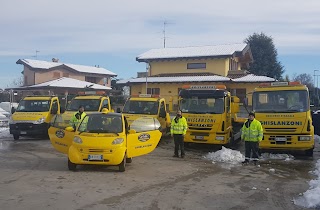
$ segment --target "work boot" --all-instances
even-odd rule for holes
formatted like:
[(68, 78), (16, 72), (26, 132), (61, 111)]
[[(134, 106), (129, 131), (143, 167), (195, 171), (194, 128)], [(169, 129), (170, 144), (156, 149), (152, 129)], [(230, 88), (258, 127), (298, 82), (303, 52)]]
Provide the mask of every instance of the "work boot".
[(172, 156), (178, 158), (180, 156), (176, 155), (174, 155)]
[(181, 158), (184, 158), (185, 156), (186, 155), (181, 155)]
[(246, 160), (242, 162), (243, 165), (247, 165), (249, 162), (249, 160), (245, 159)]
[(259, 165), (259, 161), (258, 160), (255, 160), (253, 161), (254, 165), (257, 165), (255, 166)]

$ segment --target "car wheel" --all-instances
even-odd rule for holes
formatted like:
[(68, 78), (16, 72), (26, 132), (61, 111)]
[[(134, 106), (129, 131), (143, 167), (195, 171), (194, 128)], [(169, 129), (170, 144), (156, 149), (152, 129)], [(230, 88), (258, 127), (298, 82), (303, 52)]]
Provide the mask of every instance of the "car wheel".
[(313, 157), (313, 149), (310, 149), (305, 151), (305, 155), (309, 157)]
[(19, 134), (13, 134), (13, 136), (14, 140), (18, 140), (19, 138)]
[(77, 165), (73, 163), (68, 159), (68, 169), (71, 171), (76, 171)]
[(119, 165), (119, 170), (120, 172), (124, 172), (125, 171), (126, 161), (127, 157), (126, 159), (126, 155), (125, 155), (122, 161)]
[(126, 158), (126, 163), (132, 163), (132, 158)]

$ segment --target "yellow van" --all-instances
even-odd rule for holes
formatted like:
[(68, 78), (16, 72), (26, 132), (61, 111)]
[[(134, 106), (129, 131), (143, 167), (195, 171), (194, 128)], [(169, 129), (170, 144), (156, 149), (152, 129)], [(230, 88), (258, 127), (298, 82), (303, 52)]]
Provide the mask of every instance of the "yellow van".
[(11, 117), (9, 127), (10, 125), (10, 134), (12, 134), (15, 140), (18, 140), (20, 136), (47, 136), (48, 134), (49, 123), (55, 114), (60, 114), (60, 105), (59, 100), (57, 96), (27, 96), (21, 100), (16, 110), (13, 110), (14, 112)]
[(67, 119), (63, 119), (65, 115), (57, 115), (49, 129), (49, 134), (50, 140), (54, 148), (60, 152), (68, 155), (68, 168), (73, 171), (77, 169), (77, 165), (107, 165), (118, 166), (121, 172), (125, 171), (126, 163), (130, 163), (133, 157), (135, 157), (147, 154), (153, 151), (159, 142), (162, 134), (159, 130), (160, 122), (151, 117), (143, 117), (135, 120), (131, 125), (129, 130), (127, 122), (123, 114), (105, 111), (101, 112), (90, 113), (85, 116), (74, 132), (73, 127), (68, 127)]

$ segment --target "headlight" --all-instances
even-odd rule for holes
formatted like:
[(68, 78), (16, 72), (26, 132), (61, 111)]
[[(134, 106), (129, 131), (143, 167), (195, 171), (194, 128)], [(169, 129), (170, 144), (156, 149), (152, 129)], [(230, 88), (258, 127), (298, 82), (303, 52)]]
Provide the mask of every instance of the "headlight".
[(118, 138), (114, 140), (113, 140), (112, 144), (115, 145), (116, 144), (120, 144), (125, 140), (122, 138)]
[(43, 117), (41, 118), (36, 121), (35, 120), (35, 124), (40, 124), (44, 123), (45, 119), (45, 117)]
[(73, 140), (73, 142), (80, 144), (82, 144), (82, 139), (80, 137), (76, 136), (75, 136)]
[(224, 136), (216, 136), (216, 140), (224, 141), (222, 140), (224, 140)]
[(299, 136), (298, 140), (301, 141), (310, 141), (311, 140), (311, 136)]

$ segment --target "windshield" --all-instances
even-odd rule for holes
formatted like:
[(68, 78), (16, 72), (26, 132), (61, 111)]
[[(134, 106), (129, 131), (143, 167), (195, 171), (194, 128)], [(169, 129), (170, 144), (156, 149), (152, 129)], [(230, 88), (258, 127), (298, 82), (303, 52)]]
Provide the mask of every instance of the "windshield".
[(222, 98), (203, 98), (193, 97), (191, 98), (183, 98), (180, 102), (180, 110), (184, 113), (205, 113), (220, 114), (224, 112), (224, 99)]
[(21, 100), (17, 108), (16, 112), (45, 112), (49, 111), (50, 107), (50, 100)]
[(159, 106), (157, 101), (133, 101), (128, 100), (125, 105), (123, 111), (124, 113), (141, 114), (157, 115)]
[(99, 111), (100, 104), (100, 100), (98, 99), (73, 99), (70, 103), (67, 109), (67, 111), (78, 111), (80, 105), (84, 106), (84, 111)]
[(281, 91), (273, 91), (253, 92), (253, 110), (256, 112), (279, 112), (283, 113), (300, 112), (306, 112), (309, 108), (309, 101), (308, 92), (304, 90), (299, 91), (295, 90), (285, 90)]
[(79, 132), (100, 133), (121, 133), (123, 130), (123, 124), (121, 116), (108, 115), (104, 114), (100, 114), (98, 115), (87, 115), (83, 120), (79, 126), (78, 130)]

